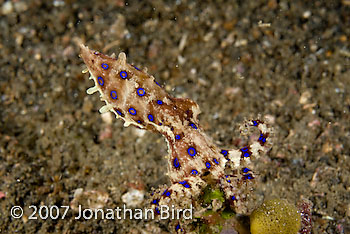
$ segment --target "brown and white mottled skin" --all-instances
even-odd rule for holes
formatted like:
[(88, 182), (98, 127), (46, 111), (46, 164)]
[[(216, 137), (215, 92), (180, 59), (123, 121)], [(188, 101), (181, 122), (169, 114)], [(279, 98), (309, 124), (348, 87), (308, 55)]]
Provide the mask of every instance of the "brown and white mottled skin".
[[(89, 49), (85, 45), (80, 45), (82, 57), (90, 73), (90, 77), (96, 85), (86, 91), (90, 94), (99, 91), (101, 99), (106, 105), (100, 109), (101, 114), (110, 110), (119, 118), (125, 121), (125, 126), (133, 125), (140, 128), (161, 133), (167, 141), (169, 150), (168, 165), (168, 175), (172, 184), (168, 188), (164, 187), (153, 194), (152, 206), (157, 210), (158, 206), (164, 204), (174, 204), (182, 206), (188, 206), (192, 200), (199, 196), (205, 187), (209, 184), (217, 186), (222, 190), (234, 209), (238, 212), (242, 213), (246, 212), (244, 203), (248, 193), (252, 190), (254, 175), (250, 166), (251, 160), (259, 156), (259, 152), (266, 151), (266, 145), (269, 139), (270, 130), (265, 123), (259, 120), (250, 121), (246, 123), (246, 128), (255, 127), (261, 132), (259, 140), (244, 148), (227, 151), (219, 149), (205, 133), (199, 124), (197, 117), (200, 112), (198, 105), (193, 100), (172, 97), (156, 82), (154, 77), (148, 74), (146, 70), (141, 70), (127, 63), (125, 53), (120, 53), (118, 58), (110, 57)], [(229, 172), (225, 175), (225, 169)]]

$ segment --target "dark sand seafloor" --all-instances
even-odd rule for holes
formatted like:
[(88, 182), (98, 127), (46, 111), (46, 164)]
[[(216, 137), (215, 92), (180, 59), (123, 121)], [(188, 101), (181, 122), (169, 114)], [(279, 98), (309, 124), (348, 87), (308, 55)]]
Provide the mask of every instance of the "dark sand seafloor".
[[(244, 119), (260, 116), (269, 118), (275, 131), (272, 148), (267, 155), (258, 160), (255, 167), (260, 176), (255, 193), (258, 198), (257, 203), (269, 198), (283, 198), (295, 204), (303, 197), (313, 202), (312, 216), (314, 233), (350, 233), (350, 4), (349, 0), (337, 1), (180, 1), (73, 1), (50, 1), (0, 1), (0, 88), (1, 92), (0, 111), (0, 233), (157, 233), (169, 231), (166, 225), (148, 220), (130, 220), (74, 219), (72, 208), (64, 219), (29, 219), (31, 212), (29, 205), (74, 206), (79, 192), (92, 200), (97, 197), (101, 198), (97, 203), (110, 208), (124, 205), (122, 196), (135, 188), (146, 197), (136, 206), (142, 208), (148, 205), (147, 199), (152, 188), (169, 182), (166, 172), (167, 145), (160, 135), (150, 132), (143, 132), (133, 127), (123, 128), (123, 121), (99, 115), (98, 110), (103, 104), (97, 95), (86, 95), (86, 89), (94, 85), (87, 75), (80, 72), (86, 67), (78, 56), (79, 50), (74, 41), (79, 38), (89, 47), (107, 54), (126, 52), (129, 61), (140, 67), (148, 67), (148, 72), (156, 77), (169, 93), (177, 97), (189, 97), (198, 103), (202, 111), (200, 124), (221, 148), (239, 148), (246, 140), (240, 136), (238, 128)], [(24, 215), (18, 219), (11, 217), (10, 210), (15, 204), (24, 208)]]

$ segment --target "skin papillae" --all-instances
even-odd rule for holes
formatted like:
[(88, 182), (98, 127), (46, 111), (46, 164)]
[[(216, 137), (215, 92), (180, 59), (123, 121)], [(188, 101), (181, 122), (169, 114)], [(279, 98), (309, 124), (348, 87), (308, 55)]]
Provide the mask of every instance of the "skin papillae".
[(153, 77), (147, 73), (147, 69), (142, 70), (126, 62), (126, 53), (120, 53), (117, 58), (104, 55), (81, 44), (81, 56), (88, 68), (82, 72), (90, 72), (90, 77), (94, 82), (94, 86), (87, 90), (87, 94), (99, 93), (101, 100), (106, 103), (100, 110), (101, 114), (110, 111), (123, 120), (125, 126), (133, 125), (139, 128), (160, 133), (164, 136), (168, 144), (168, 175), (171, 182), (171, 186), (162, 186), (152, 194), (151, 205), (157, 214), (160, 206), (173, 204), (178, 207), (187, 207), (202, 193), (204, 188), (210, 185), (223, 191), (226, 199), (237, 213), (246, 213), (246, 200), (253, 187), (256, 176), (252, 169), (251, 161), (267, 150), (270, 139), (271, 129), (261, 120), (251, 120), (242, 125), (241, 133), (249, 133), (251, 128), (255, 128), (259, 133), (259, 138), (255, 142), (240, 149), (227, 150), (218, 148), (210, 137), (205, 134), (198, 121), (198, 116), (200, 112), (199, 106), (192, 100), (185, 98), (175, 98), (169, 95)]

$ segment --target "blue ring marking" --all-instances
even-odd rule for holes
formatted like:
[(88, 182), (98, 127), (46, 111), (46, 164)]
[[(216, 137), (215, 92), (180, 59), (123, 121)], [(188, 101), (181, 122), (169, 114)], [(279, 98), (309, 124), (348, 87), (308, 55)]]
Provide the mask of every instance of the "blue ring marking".
[(182, 184), (185, 188), (191, 188), (191, 187), (188, 183), (187, 181), (181, 181), (178, 183)]
[(243, 151), (241, 152), (245, 152), (248, 151), (248, 147), (245, 147), (239, 150)]
[(160, 100), (157, 100), (157, 104), (162, 105), (164, 103)]
[(266, 141), (266, 139), (263, 134), (260, 134), (260, 136), (258, 140), (258, 141), (262, 141), (264, 144)]
[(195, 148), (191, 147), (190, 148), (189, 147), (187, 151), (189, 155), (193, 157), (194, 156), (196, 155), (196, 151)]
[(209, 170), (211, 166), (212, 165), (208, 162), (206, 162), (206, 166)]
[(102, 63), (101, 67), (106, 70), (109, 68), (108, 64), (104, 63)]
[(198, 171), (194, 169), (191, 171), (192, 176), (193, 175), (197, 175), (198, 173)]
[(243, 156), (246, 157), (250, 157), (250, 154), (248, 153), (244, 153)]
[(190, 123), (190, 126), (195, 129), (197, 129), (197, 127), (194, 123)]
[(166, 188), (162, 195), (164, 195), (168, 197), (171, 195), (171, 192), (167, 191), (169, 190), (167, 189)]
[(145, 95), (146, 92), (145, 91), (143, 88), (138, 88), (137, 90), (137, 94), (141, 97)]
[(137, 112), (136, 111), (134, 108), (129, 108), (129, 113), (132, 115), (136, 115)]
[(173, 162), (173, 164), (175, 168), (179, 168), (180, 166), (178, 158), (175, 158)]
[(121, 111), (117, 110), (115, 110), (118, 115), (123, 116), (123, 113)]
[(243, 168), (243, 173), (246, 173), (251, 170), (247, 168)]
[(159, 200), (158, 199), (154, 199), (152, 202), (152, 204), (158, 204)]
[(175, 138), (176, 140), (180, 140), (181, 138), (181, 136), (180, 135), (176, 135)]
[(258, 124), (258, 122), (254, 120), (251, 122), (253, 122), (253, 126), (257, 126)]
[(245, 148), (241, 148), (240, 150), (243, 154), (244, 157), (250, 157), (251, 156), (251, 152), (249, 151), (249, 147), (243, 147)]
[(126, 79), (128, 76), (127, 72), (125, 71), (121, 71), (119, 74), (122, 79)]
[(231, 200), (235, 201), (237, 199), (235, 198), (237, 197), (233, 196), (232, 195)]
[(104, 81), (102, 77), (100, 76), (96, 79), (98, 80), (98, 84), (101, 86), (105, 85), (104, 84)]
[(221, 152), (219, 152), (225, 156), (229, 155), (228, 154), (228, 151), (226, 150), (221, 150)]
[(117, 92), (113, 90), (113, 91), (110, 92), (110, 95), (112, 99), (117, 99)]
[(160, 214), (160, 211), (158, 207), (156, 207), (155, 210), (157, 214)]
[(213, 159), (214, 163), (215, 163), (219, 165), (219, 163), (216, 158)]
[(153, 122), (154, 120), (154, 118), (152, 114), (149, 114), (148, 117), (149, 121)]

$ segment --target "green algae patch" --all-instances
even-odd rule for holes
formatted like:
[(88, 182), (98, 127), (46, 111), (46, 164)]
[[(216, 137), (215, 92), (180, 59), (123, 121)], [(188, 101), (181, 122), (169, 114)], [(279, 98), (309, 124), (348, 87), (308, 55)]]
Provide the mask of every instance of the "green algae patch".
[(213, 190), (209, 188), (207, 188), (204, 193), (203, 200), (205, 204), (209, 204), (215, 199), (220, 200), (222, 202), (226, 201), (225, 200), (223, 192), (218, 189)]
[(221, 217), (224, 219), (229, 219), (234, 217), (237, 215), (231, 210), (225, 210), (221, 213)]
[(252, 213), (250, 217), (251, 227), (251, 234), (263, 234), (267, 233), (272, 234), (297, 234), (300, 228), (301, 224), (301, 216), (296, 207), (285, 200), (276, 199), (266, 201), (258, 208)]

